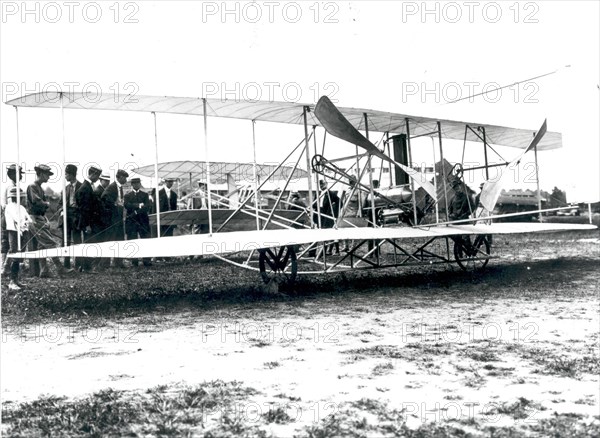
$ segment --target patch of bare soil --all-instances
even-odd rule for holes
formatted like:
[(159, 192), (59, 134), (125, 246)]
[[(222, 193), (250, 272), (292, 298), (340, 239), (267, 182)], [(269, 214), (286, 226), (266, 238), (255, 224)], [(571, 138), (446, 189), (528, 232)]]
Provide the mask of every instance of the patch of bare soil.
[(466, 274), (452, 267), (350, 273), (331, 277), (302, 278), (294, 289), (275, 295), (262, 290), (254, 273), (241, 272), (219, 262), (205, 260), (188, 264), (164, 263), (147, 270), (115, 272), (105, 277), (78, 277), (45, 285), (39, 280), (30, 280), (28, 294), (14, 295), (3, 289), (2, 386), (3, 436), (265, 436), (434, 437), (457, 436), (600, 436), (599, 395), (599, 361), (598, 232), (523, 236), (494, 239), (495, 259), (484, 274)]

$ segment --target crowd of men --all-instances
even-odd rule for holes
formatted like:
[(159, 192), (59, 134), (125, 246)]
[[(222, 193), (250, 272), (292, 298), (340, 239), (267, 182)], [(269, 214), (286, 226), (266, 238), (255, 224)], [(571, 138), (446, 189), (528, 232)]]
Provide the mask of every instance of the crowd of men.
[[(7, 173), (10, 183), (3, 194), (2, 235), (2, 275), (10, 277), (9, 290), (19, 290), (21, 286), (18, 280), (20, 260), (6, 257), (7, 253), (15, 253), (27, 249), (32, 251), (60, 247), (63, 243), (51, 230), (51, 221), (57, 216), (58, 227), (66, 227), (66, 246), (77, 244), (140, 239), (156, 237), (156, 228), (151, 229), (148, 215), (157, 211), (157, 202), (161, 213), (178, 209), (178, 195), (172, 188), (175, 179), (166, 179), (157, 196), (154, 189), (149, 193), (141, 190), (141, 179), (136, 177), (130, 180), (131, 190), (124, 194), (124, 187), (130, 174), (123, 170), (117, 170), (114, 181), (98, 167), (90, 166), (82, 182), (77, 179), (78, 168), (72, 164), (65, 166), (65, 188), (56, 214), (50, 219), (47, 214), (50, 204), (43, 187), (54, 173), (48, 165), (42, 164), (34, 167), (36, 175), (35, 181), (27, 186), (25, 192), (17, 188), (17, 179), (22, 180), (22, 169), (14, 164), (8, 167)], [(329, 189), (326, 181), (320, 180), (320, 187), (323, 197), (315, 209), (321, 212), (312, 219), (323, 228), (333, 228), (344, 201), (339, 198), (336, 192)], [(479, 201), (458, 178), (450, 182), (455, 194), (448, 208), (450, 220), (468, 218)], [(74, 258), (72, 269), (70, 257), (65, 257), (62, 264), (58, 257), (50, 258), (59, 277), (75, 271), (84, 272), (96, 272), (104, 270), (110, 266), (111, 258)], [(204, 195), (206, 188), (204, 183), (199, 181), (199, 196), (183, 196), (187, 208), (205, 209), (207, 205)], [(43, 278), (51, 276), (46, 258), (30, 260), (30, 274)], [(306, 205), (295, 191), (291, 193), (288, 209), (306, 211)], [(160, 225), (160, 236), (173, 236), (174, 225)], [(328, 254), (340, 252), (339, 243), (335, 241), (326, 247)], [(112, 267), (124, 268), (123, 258), (112, 257)], [(192, 231), (199, 233), (207, 232), (205, 225), (199, 225), (199, 229)], [(151, 266), (151, 259), (143, 258), (143, 266)], [(139, 266), (139, 260), (134, 258), (130, 261), (133, 266)], [(354, 209), (360, 208), (356, 199)]]
[[(141, 190), (141, 178), (131, 178), (131, 190), (124, 194), (124, 187), (130, 174), (123, 170), (117, 170), (114, 182), (99, 167), (90, 166), (82, 182), (77, 179), (78, 167), (69, 163), (65, 168), (65, 189), (61, 196), (58, 210), (53, 217), (48, 217), (49, 202), (43, 187), (54, 173), (49, 165), (41, 164), (34, 167), (36, 175), (35, 181), (27, 186), (25, 191), (17, 188), (17, 178), (21, 182), (23, 173), (21, 166), (11, 165), (6, 172), (10, 182), (3, 194), (2, 237), (2, 275), (10, 277), (9, 290), (19, 290), (22, 286), (19, 282), (19, 268), (21, 260), (6, 257), (6, 253), (15, 253), (24, 250), (37, 250), (61, 247), (63, 242), (51, 231), (51, 222), (56, 216), (59, 228), (66, 224), (66, 245), (147, 238), (155, 236), (150, 227), (149, 215), (157, 210), (157, 201), (161, 212), (178, 209), (177, 193), (171, 189), (175, 179), (166, 179), (156, 201), (155, 190), (150, 193)], [(97, 272), (109, 268), (111, 258), (75, 258), (72, 267), (70, 257), (65, 257), (62, 263), (58, 257), (50, 258), (59, 277), (74, 272)], [(30, 274), (48, 279), (51, 275), (46, 258), (30, 259)], [(174, 226), (165, 225), (161, 227), (161, 236), (172, 236)], [(113, 257), (112, 266), (116, 268), (124, 267), (123, 258)], [(144, 266), (151, 266), (151, 259), (142, 259)], [(139, 259), (131, 259), (131, 264), (138, 267)]]

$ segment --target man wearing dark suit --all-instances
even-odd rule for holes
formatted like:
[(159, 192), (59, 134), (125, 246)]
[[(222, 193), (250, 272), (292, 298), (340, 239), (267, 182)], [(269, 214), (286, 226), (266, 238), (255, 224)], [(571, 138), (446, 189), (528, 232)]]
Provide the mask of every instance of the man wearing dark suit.
[[(166, 178), (165, 181), (165, 186), (159, 190), (159, 204), (161, 213), (169, 211), (173, 211), (177, 210), (177, 205), (178, 200), (177, 193), (172, 190), (173, 183), (177, 180), (174, 178)], [(172, 237), (175, 225), (161, 225), (161, 236)]]
[[(127, 182), (128, 174), (126, 171), (119, 169), (116, 174), (116, 181), (109, 184), (105, 189), (101, 196), (103, 206), (104, 218), (104, 223), (108, 225), (105, 231), (105, 241), (120, 241), (124, 240), (124, 200), (123, 185)], [(114, 256), (112, 264), (116, 267), (123, 268), (123, 259)]]
[[(62, 211), (63, 202), (62, 195), (66, 198), (67, 235), (67, 240), (63, 245), (68, 246), (82, 243), (82, 231), (79, 227), (79, 207), (76, 200), (77, 196), (77, 192), (80, 188), (82, 184), (77, 178), (77, 167), (72, 164), (68, 164), (65, 169), (65, 178), (67, 183), (65, 186), (65, 193), (62, 194), (59, 204), (59, 212), (61, 212), (58, 226), (63, 228)], [(70, 268), (71, 264), (70, 257), (64, 257), (64, 268)], [(81, 261), (74, 257), (74, 263), (76, 268), (80, 268)]]
[(99, 178), (99, 182), (95, 188), (94, 191), (95, 195), (100, 199), (105, 189), (110, 183), (110, 177), (108, 174), (104, 173), (102, 174), (101, 174)]
[[(80, 187), (75, 194), (75, 198), (78, 209), (78, 229), (83, 232), (83, 242), (88, 243), (94, 243), (99, 241), (97, 239), (102, 227), (99, 226), (101, 210), (99, 200), (95, 194), (93, 185), (100, 177), (102, 170), (96, 166), (91, 166), (88, 171), (88, 175), (84, 180)], [(91, 258), (87, 257), (83, 259), (79, 270), (89, 272), (92, 270), (92, 262)]]
[[(132, 190), (124, 196), (124, 205), (127, 213), (125, 226), (127, 235), (127, 240), (134, 240), (140, 238), (144, 239), (151, 237), (149, 218), (149, 213), (151, 206), (149, 195), (145, 192), (140, 190), (141, 186), (141, 182), (140, 178), (131, 178)], [(151, 266), (150, 258), (144, 258), (143, 261), (144, 266)], [(132, 259), (132, 265), (138, 266), (138, 259)]]
[[(94, 190), (94, 194), (98, 207), (97, 215), (94, 221), (94, 226), (92, 226), (92, 233), (95, 234), (95, 242), (105, 242), (111, 239), (107, 236), (107, 230), (111, 225), (110, 220), (112, 219), (106, 214), (104, 205), (102, 199), (102, 195), (106, 188), (110, 183), (110, 176), (104, 172), (99, 178), (98, 183)], [(96, 270), (101, 270), (110, 265), (110, 258), (101, 258), (97, 260)]]
[[(336, 222), (335, 218), (338, 218), (340, 204), (340, 200), (336, 192), (328, 189), (327, 181), (320, 180), (320, 188), (323, 194), (323, 202), (321, 208), (321, 228), (333, 228)], [(330, 245), (326, 245), (327, 253), (330, 255), (334, 246), (336, 249), (336, 253), (339, 253), (339, 241), (335, 241)], [(326, 218), (324, 215), (331, 216)]]

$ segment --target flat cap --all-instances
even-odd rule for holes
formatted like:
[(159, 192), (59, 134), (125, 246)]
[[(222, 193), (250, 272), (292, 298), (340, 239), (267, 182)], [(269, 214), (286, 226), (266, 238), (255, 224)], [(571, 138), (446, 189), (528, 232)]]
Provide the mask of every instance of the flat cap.
[(77, 166), (76, 166), (72, 164), (67, 164), (65, 168), (65, 172), (66, 174), (75, 175), (77, 174), (77, 170), (78, 170)]

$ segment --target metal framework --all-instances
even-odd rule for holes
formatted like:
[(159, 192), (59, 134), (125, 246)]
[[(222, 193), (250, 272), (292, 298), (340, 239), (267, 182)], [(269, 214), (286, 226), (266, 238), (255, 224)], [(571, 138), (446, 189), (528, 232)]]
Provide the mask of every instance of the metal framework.
[[(360, 154), (357, 144), (354, 155), (328, 160), (324, 158), (326, 135), (324, 135), (321, 155), (317, 151), (317, 125), (309, 125), (310, 106), (304, 106), (302, 113), (303, 139), (261, 183), (258, 178), (256, 158), (256, 120), (252, 120), (252, 134), (254, 189), (235, 209), (228, 210), (224, 219), (217, 227), (213, 219), (215, 207), (228, 207), (227, 198), (219, 195), (211, 189), (207, 100), (202, 97), (203, 141), (207, 191), (208, 233), (221, 232), (233, 220), (242, 216), (255, 218), (255, 230), (265, 230), (270, 227), (287, 228), (321, 228), (323, 219), (334, 219), (335, 227), (354, 226), (385, 227), (385, 222), (379, 223), (375, 195), (391, 203), (395, 202), (377, 192), (373, 185), (372, 157), (385, 152), (390, 156), (390, 131), (386, 131), (383, 149)], [(450, 237), (446, 236), (423, 239), (371, 239), (346, 242), (347, 251), (334, 255), (328, 254), (329, 243), (325, 242), (302, 245), (267, 248), (217, 257), (236, 266), (259, 271), (265, 283), (280, 275), (287, 281), (293, 280), (298, 274), (328, 273), (358, 270), (456, 263), (463, 269), (483, 268), (491, 258), (491, 239), (487, 234), (471, 237), (466, 236)], [(464, 133), (462, 172), (485, 168), (486, 180), (489, 176), (489, 168), (510, 163), (488, 164), (488, 148), (504, 160), (488, 143), (485, 126), (471, 126), (466, 123)], [(446, 221), (440, 222), (437, 201), (434, 225), (443, 226), (449, 222), (448, 176), (444, 164), (441, 121), (436, 122), (436, 130), (411, 136), (411, 118), (405, 117), (404, 122), (408, 151), (408, 167), (414, 167), (411, 140), (425, 136), (432, 138), (435, 165), (435, 139), (437, 135), (441, 168), (441, 175)], [(289, 203), (283, 197), (298, 166), (305, 156), (308, 187), (308, 207), (292, 218), (282, 213), (282, 207)], [(260, 209), (259, 191), (269, 180), (296, 153), (294, 165), (271, 209)], [(332, 183), (331, 188), (338, 184), (348, 186), (347, 197), (340, 209), (339, 216), (323, 214), (321, 202), (328, 193), (319, 188), (319, 176)], [(483, 143), (484, 166), (464, 168), (464, 153), (469, 131)], [(412, 226), (419, 226), (418, 209), (414, 179), (410, 180)], [(158, 197), (158, 135), (156, 114), (153, 110), (155, 153), (155, 189)], [(63, 98), (61, 93), (61, 109), (63, 157), (66, 164), (66, 149)], [(537, 147), (534, 147), (538, 203), (541, 219), (541, 203), (538, 174)], [(355, 195), (359, 202), (355, 217), (344, 217)], [(156, 226), (160, 237), (160, 226), (169, 224), (167, 219), (161, 220), (161, 212), (157, 202)], [(369, 115), (364, 111), (363, 120), (367, 141), (370, 133)], [(18, 109), (15, 104), (17, 120), (17, 157), (19, 160), (19, 124)], [(365, 172), (368, 172), (369, 186), (360, 184)], [(336, 164), (351, 160), (351, 165), (341, 168)], [(67, 242), (66, 214), (64, 215), (64, 238)], [(435, 189), (438, 193), (439, 181), (434, 174)], [(311, 157), (310, 142), (312, 136), (314, 152)], [(369, 199), (369, 206), (363, 206), (363, 199)], [(389, 165), (390, 180), (392, 177), (392, 161)], [(362, 208), (370, 213), (362, 218)], [(66, 212), (66, 199), (63, 195), (63, 208)]]

